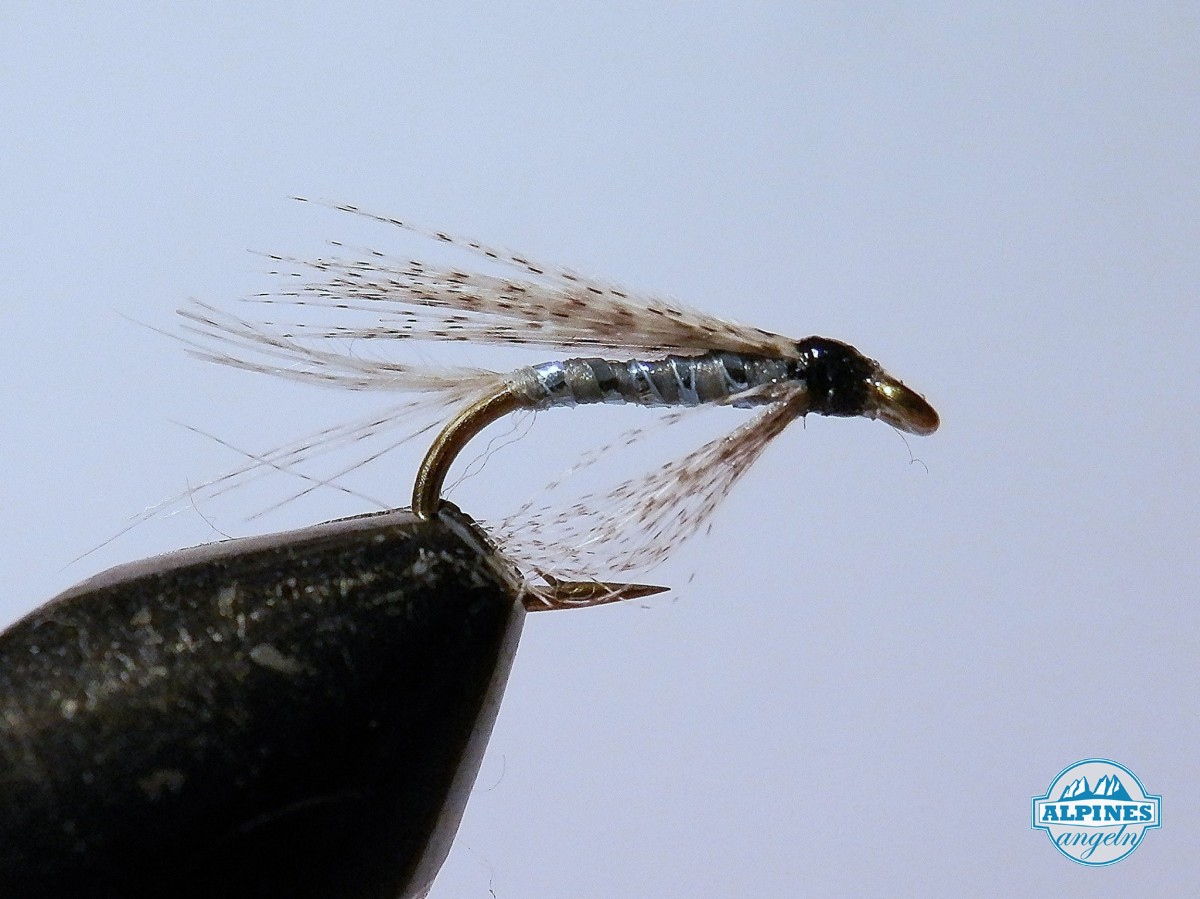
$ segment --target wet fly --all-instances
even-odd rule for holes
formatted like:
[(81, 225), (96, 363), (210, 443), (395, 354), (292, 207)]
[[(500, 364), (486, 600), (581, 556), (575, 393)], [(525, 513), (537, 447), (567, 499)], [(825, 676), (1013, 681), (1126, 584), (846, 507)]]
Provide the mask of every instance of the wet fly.
[[(613, 573), (646, 568), (665, 558), (674, 545), (700, 528), (740, 476), (790, 423), (810, 413), (878, 419), (908, 434), (927, 435), (938, 429), (938, 414), (922, 397), (850, 345), (820, 336), (796, 340), (706, 314), (665, 299), (640, 294), (443, 232), (425, 232), (402, 220), (371, 214), (347, 204), (333, 208), (421, 234), (477, 255), (507, 273), (498, 275), (400, 260), (371, 250), (359, 256), (302, 260), (272, 255), (274, 261), (292, 266), (300, 284), (254, 298), (260, 302), (328, 310), (327, 323), (246, 319), (197, 302), (181, 310), (193, 352), (210, 360), (248, 370), (347, 389), (399, 392), (410, 398), (366, 422), (333, 428), (268, 454), (204, 487), (222, 489), (263, 469), (291, 467), (317, 451), (366, 439), (425, 412), (435, 419), (406, 436), (431, 432), (442, 421), (415, 479), (411, 509), (424, 519), (436, 514), (450, 467), (466, 445), (489, 424), (514, 412), (598, 404), (626, 404), (680, 410), (715, 404), (752, 410), (755, 414), (735, 430), (652, 472), (562, 510), (527, 506), (489, 529), (500, 547), (530, 574), (530, 609), (599, 604), (665, 589), (603, 580)], [(366, 359), (344, 348), (357, 339), (380, 341), (445, 341), (538, 347), (579, 356), (503, 371)], [(353, 324), (349, 318), (365, 314), (365, 324)]]

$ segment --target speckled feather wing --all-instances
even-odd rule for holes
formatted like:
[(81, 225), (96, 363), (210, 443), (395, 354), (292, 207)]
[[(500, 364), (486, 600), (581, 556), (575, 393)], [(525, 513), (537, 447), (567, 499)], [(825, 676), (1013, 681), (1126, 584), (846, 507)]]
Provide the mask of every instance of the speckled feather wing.
[[(366, 213), (351, 205), (333, 207), (404, 229), (466, 251), (501, 272), (496, 274), (402, 260), (375, 250), (350, 251), (337, 242), (338, 255), (314, 259), (269, 256), (284, 266), (275, 272), (284, 282), (280, 289), (257, 296), (254, 302), (297, 308), (290, 319), (280, 309), (270, 312), (271, 319), (255, 326), (291, 342), (408, 340), (450, 341), (547, 347), (570, 353), (605, 351), (621, 356), (644, 353), (660, 356), (667, 353), (696, 354), (717, 350), (787, 357), (795, 353), (793, 340), (704, 313), (662, 298), (636, 293), (622, 287), (439, 231), (426, 231), (395, 218)], [(322, 309), (336, 311), (339, 320), (320, 322), (312, 314)], [(314, 351), (313, 359), (327, 370), (331, 359)]]

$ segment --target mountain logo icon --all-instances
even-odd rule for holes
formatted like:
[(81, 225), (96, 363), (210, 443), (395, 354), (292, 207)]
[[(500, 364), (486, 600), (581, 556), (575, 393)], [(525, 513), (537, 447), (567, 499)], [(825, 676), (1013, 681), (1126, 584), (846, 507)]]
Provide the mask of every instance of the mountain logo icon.
[(1065, 787), (1059, 797), (1061, 801), (1080, 800), (1094, 798), (1109, 798), (1133, 801), (1116, 775), (1104, 775), (1096, 783), (1095, 788), (1089, 788), (1087, 777), (1078, 778)]
[(1146, 793), (1140, 781), (1130, 770), (1115, 762), (1104, 759), (1086, 759), (1068, 766), (1051, 783), (1045, 794), (1033, 798), (1033, 828), (1046, 831), (1051, 841), (1061, 853), (1077, 863), (1093, 866), (1109, 865), (1123, 859), (1139, 846), (1146, 832), (1161, 826), (1161, 797)]

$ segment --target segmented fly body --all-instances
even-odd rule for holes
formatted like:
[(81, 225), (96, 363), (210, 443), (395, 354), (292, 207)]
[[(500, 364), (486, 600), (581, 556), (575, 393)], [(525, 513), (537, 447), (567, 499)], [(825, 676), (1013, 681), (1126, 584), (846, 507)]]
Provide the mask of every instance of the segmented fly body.
[[(559, 608), (608, 602), (666, 589), (603, 580), (610, 573), (646, 568), (663, 559), (678, 542), (697, 530), (749, 465), (789, 423), (809, 413), (876, 418), (910, 434), (931, 434), (939, 425), (938, 413), (920, 396), (848, 344), (821, 337), (793, 340), (551, 267), (441, 232), (421, 232), (520, 273), (511, 278), (400, 261), (370, 250), (359, 258), (273, 259), (318, 276), (293, 288), (257, 297), (258, 302), (331, 309), (335, 323), (248, 320), (197, 302), (182, 310), (193, 352), (216, 362), (289, 378), (352, 389), (403, 392), (413, 398), (367, 421), (331, 429), (268, 453), (201, 488), (215, 494), (265, 469), (292, 467), (318, 452), (377, 436), (404, 419), (433, 418), (404, 438), (428, 432), (452, 410), (422, 461), (413, 489), (412, 508), (422, 518), (436, 514), (450, 467), (467, 443), (487, 425), (515, 411), (605, 403), (685, 409), (709, 404), (758, 410), (755, 418), (678, 460), (562, 511), (526, 504), (517, 514), (489, 528), (495, 540), (530, 575), (529, 609)], [(364, 358), (345, 349), (352, 339), (461, 341), (540, 346), (573, 352), (585, 347), (618, 358), (576, 357), (524, 367), (508, 373), (471, 368), (448, 368)], [(415, 231), (409, 224), (344, 205), (335, 208)], [(383, 455), (396, 441), (351, 466)], [(357, 326), (348, 319), (364, 313), (369, 319)]]

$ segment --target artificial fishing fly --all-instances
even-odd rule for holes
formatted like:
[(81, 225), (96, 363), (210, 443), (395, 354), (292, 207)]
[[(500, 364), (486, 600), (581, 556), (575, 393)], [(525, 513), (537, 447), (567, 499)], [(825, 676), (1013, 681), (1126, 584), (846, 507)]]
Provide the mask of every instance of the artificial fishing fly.
[[(370, 250), (362, 258), (272, 259), (295, 267), (290, 276), (315, 271), (317, 279), (255, 298), (259, 302), (333, 310), (335, 323), (253, 321), (198, 302), (181, 310), (193, 352), (224, 365), (337, 387), (409, 393), (413, 399), (363, 423), (334, 428), (267, 454), (203, 487), (222, 490), (262, 469), (291, 468), (318, 451), (375, 436), (404, 418), (432, 412), (436, 418), (403, 438), (431, 431), (447, 409), (454, 410), (425, 455), (415, 481), (411, 508), (422, 519), (436, 515), (449, 469), (468, 442), (489, 424), (513, 412), (602, 403), (686, 409), (710, 404), (759, 409), (757, 417), (676, 461), (557, 513), (527, 504), (515, 515), (490, 529), (499, 546), (530, 574), (529, 609), (594, 605), (667, 589), (603, 581), (605, 573), (650, 567), (703, 524), (742, 473), (789, 423), (810, 413), (878, 419), (910, 434), (927, 435), (938, 429), (939, 416), (923, 398), (850, 345), (818, 336), (795, 340), (716, 317), (441, 232), (424, 232), (401, 220), (370, 214), (348, 204), (334, 208), (429, 236), (519, 273), (508, 277), (400, 261)], [(547, 347), (569, 352), (588, 347), (619, 358), (576, 357), (500, 372), (474, 368), (448, 368), (364, 358), (341, 348), (353, 339), (450, 341)], [(349, 315), (368, 314), (363, 325), (348, 324)], [(370, 455), (375, 459), (400, 441)]]

